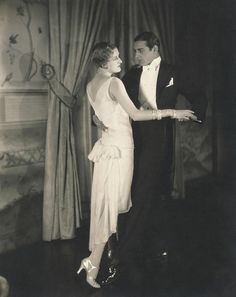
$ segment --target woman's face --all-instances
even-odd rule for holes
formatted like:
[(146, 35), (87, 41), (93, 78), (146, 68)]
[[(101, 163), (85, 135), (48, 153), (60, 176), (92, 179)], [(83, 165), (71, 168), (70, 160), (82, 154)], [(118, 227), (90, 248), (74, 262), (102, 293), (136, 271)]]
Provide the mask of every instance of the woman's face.
[(118, 49), (115, 48), (108, 61), (106, 66), (108, 71), (111, 73), (117, 73), (121, 71), (121, 65), (122, 61), (119, 56), (119, 52)]

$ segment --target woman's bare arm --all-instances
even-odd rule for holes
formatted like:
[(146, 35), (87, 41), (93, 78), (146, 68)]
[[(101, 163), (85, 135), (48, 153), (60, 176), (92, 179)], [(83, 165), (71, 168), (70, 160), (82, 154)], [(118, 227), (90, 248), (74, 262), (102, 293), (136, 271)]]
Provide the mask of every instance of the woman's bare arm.
[(193, 116), (193, 112), (190, 110), (176, 110), (172, 109), (156, 110), (142, 110), (137, 109), (129, 97), (124, 86), (123, 82), (119, 79), (114, 77), (111, 82), (110, 87), (110, 94), (113, 99), (118, 101), (118, 102), (122, 107), (128, 114), (132, 120), (137, 121), (143, 121), (150, 120), (159, 119), (166, 117), (170, 117), (181, 120), (187, 120), (191, 119), (191, 116)]

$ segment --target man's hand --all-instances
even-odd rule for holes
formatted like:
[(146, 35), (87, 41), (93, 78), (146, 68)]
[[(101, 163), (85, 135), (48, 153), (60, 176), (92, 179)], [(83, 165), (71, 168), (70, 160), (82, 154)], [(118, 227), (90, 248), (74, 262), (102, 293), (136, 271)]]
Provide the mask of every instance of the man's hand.
[(96, 115), (93, 115), (93, 121), (97, 127), (98, 128), (105, 132), (108, 130), (108, 127), (105, 126), (102, 121), (100, 121)]

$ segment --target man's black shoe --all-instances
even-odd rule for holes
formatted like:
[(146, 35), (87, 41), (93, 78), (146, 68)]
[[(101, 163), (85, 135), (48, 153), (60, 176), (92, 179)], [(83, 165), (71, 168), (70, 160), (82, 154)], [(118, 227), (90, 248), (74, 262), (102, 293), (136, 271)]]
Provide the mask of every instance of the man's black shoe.
[(113, 284), (118, 281), (120, 274), (120, 273), (119, 269), (117, 265), (111, 265), (108, 270), (108, 275), (103, 279), (101, 283), (102, 283), (103, 286), (107, 286)]
[(108, 262), (112, 263), (114, 256), (115, 251), (117, 246), (117, 236), (116, 234), (112, 234), (108, 240), (107, 245), (107, 256)]

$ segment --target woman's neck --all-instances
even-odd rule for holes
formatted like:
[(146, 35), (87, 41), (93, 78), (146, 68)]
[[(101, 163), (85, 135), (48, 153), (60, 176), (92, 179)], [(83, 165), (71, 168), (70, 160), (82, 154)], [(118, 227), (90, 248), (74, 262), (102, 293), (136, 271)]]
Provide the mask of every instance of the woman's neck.
[(106, 70), (107, 69), (99, 68), (97, 72), (97, 75), (101, 77), (108, 78), (112, 76), (112, 73)]

